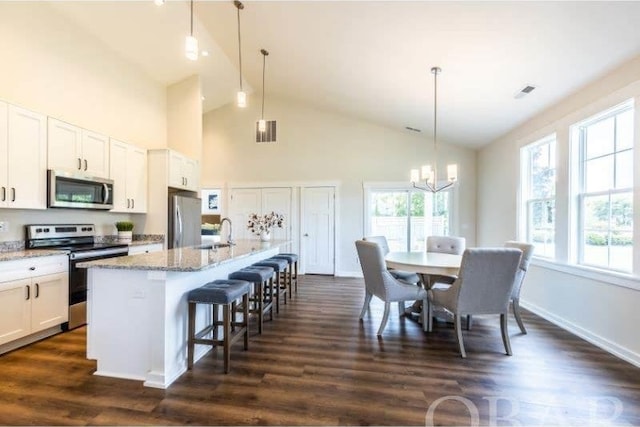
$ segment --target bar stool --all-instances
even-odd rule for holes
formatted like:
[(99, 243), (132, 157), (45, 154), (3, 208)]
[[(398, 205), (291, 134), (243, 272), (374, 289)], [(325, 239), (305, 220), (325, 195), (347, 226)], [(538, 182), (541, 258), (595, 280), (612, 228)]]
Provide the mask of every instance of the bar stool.
[(274, 269), (270, 267), (258, 267), (250, 266), (229, 274), (229, 279), (240, 280), (245, 280), (254, 284), (254, 294), (248, 299), (252, 303), (249, 312), (258, 316), (258, 330), (261, 335), (262, 331), (263, 323), (265, 313), (269, 313), (273, 321), (273, 283)]
[(276, 299), (276, 313), (279, 313), (279, 298), (282, 293), (284, 296), (284, 301), (286, 305), (286, 296), (287, 290), (285, 278), (283, 274), (287, 268), (288, 264), (287, 260), (280, 258), (269, 258), (253, 264), (253, 266), (264, 266), (273, 268), (275, 272), (275, 279), (276, 287), (275, 291)]
[(271, 258), (278, 258), (287, 260), (289, 265), (288, 270), (288, 279), (289, 295), (290, 299), (292, 295), (292, 289), (294, 285), (296, 294), (297, 293), (298, 279), (298, 255), (293, 253), (280, 253)]
[[(224, 370), (225, 374), (229, 372), (230, 358), (230, 347), (240, 336), (244, 336), (244, 349), (248, 351), (248, 308), (249, 304), (248, 297), (251, 287), (249, 282), (241, 280), (215, 280), (189, 292), (187, 297), (188, 303), (188, 370), (192, 369), (194, 361), (194, 344), (223, 345), (224, 361)], [(212, 323), (198, 332), (195, 332), (196, 304), (209, 304), (212, 308)], [(234, 302), (242, 298), (243, 316), (242, 322), (235, 321), (235, 313), (231, 314), (231, 307)], [(223, 305), (223, 321), (217, 321), (217, 305)], [(223, 326), (223, 336), (221, 340), (217, 338), (217, 326)], [(212, 332), (212, 339), (202, 338)], [(231, 333), (232, 325), (235, 332)]]

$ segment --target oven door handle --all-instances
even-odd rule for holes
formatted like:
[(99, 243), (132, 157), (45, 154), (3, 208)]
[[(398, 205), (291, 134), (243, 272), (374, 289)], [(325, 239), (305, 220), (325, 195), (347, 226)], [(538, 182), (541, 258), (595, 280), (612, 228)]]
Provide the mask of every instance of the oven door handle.
[(117, 248), (98, 250), (82, 252), (70, 253), (70, 260), (81, 260), (91, 258), (95, 258), (107, 256), (112, 255), (120, 255), (124, 256), (128, 254), (128, 248), (127, 247), (123, 248)]

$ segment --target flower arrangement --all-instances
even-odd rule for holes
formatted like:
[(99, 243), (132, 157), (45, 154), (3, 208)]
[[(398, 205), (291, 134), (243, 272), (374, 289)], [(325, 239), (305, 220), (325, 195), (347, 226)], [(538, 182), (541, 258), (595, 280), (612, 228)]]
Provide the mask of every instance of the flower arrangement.
[(272, 227), (277, 227), (282, 228), (284, 221), (284, 215), (273, 212), (263, 215), (259, 215), (254, 213), (249, 216), (247, 227), (253, 234), (261, 236), (265, 234), (270, 234)]

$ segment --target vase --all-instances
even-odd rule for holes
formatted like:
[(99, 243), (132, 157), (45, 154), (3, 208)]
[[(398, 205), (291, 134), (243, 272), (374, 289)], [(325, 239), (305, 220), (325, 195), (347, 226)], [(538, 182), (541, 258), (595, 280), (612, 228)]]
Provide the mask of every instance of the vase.
[(271, 237), (270, 231), (262, 231), (260, 235), (260, 240), (264, 242), (270, 241)]
[(132, 231), (118, 231), (118, 241), (122, 243), (131, 243), (132, 241)]

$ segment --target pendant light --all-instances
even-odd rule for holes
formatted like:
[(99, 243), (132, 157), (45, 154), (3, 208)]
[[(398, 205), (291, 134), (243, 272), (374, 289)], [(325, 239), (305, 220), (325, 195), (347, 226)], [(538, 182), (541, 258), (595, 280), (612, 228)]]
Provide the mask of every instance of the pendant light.
[(436, 193), (446, 189), (454, 185), (457, 180), (457, 165), (453, 164), (447, 166), (447, 182), (439, 187), (437, 180), (438, 176), (437, 157), (437, 78), (442, 70), (438, 67), (434, 67), (430, 69), (434, 77), (434, 115), (433, 136), (434, 166), (426, 165), (422, 166), (421, 170), (415, 169), (411, 169), (411, 181), (414, 187), (421, 190)]
[(164, 4), (165, 2), (165, 0), (154, 0), (154, 4), (158, 6), (160, 6)]
[(262, 85), (262, 103), (261, 118), (258, 123), (258, 129), (261, 133), (266, 131), (266, 122), (264, 119), (264, 110), (265, 88), (265, 77), (266, 57), (270, 53), (264, 49), (261, 49), (261, 53), (263, 56), (263, 62)]
[(190, 35), (186, 37), (185, 44), (185, 54), (188, 59), (194, 61), (198, 59), (198, 43), (197, 39), (193, 35), (193, 12), (194, 2), (195, 1), (191, 0), (190, 5), (191, 12), (190, 21)]
[(241, 38), (240, 15), (240, 10), (244, 9), (244, 5), (238, 0), (234, 0), (234, 4), (237, 9), (237, 18), (238, 40), (238, 47), (239, 67), (239, 71), (240, 89), (237, 93), (237, 106), (240, 108), (245, 108), (247, 104), (247, 99), (246, 94), (243, 90), (242, 66), (241, 43)]

